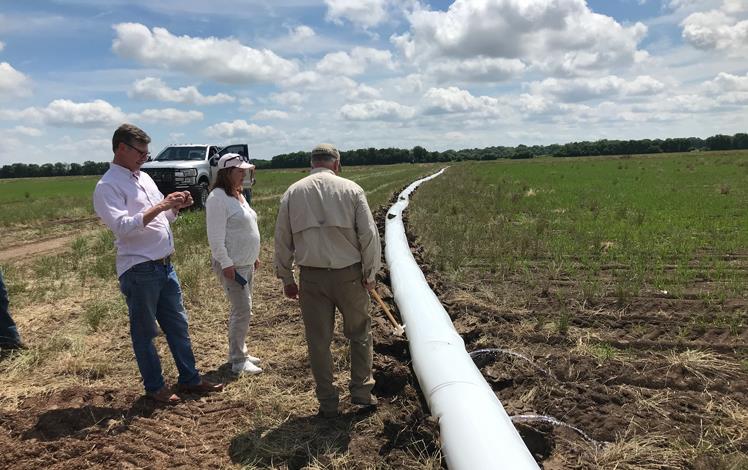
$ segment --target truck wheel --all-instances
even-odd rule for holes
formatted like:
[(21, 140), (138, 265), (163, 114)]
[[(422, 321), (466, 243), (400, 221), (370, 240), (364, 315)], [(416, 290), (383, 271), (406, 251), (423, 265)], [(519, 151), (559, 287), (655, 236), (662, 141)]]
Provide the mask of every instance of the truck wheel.
[(204, 210), (209, 191), (207, 182), (203, 181), (199, 185), (194, 198), (196, 207)]

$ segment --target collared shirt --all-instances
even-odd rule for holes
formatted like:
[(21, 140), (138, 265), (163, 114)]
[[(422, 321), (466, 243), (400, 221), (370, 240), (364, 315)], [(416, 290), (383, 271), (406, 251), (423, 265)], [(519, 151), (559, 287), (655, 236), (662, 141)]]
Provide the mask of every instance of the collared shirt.
[(208, 240), (211, 251), (212, 258), (218, 262), (222, 269), (232, 266), (250, 266), (257, 260), (260, 250), (260, 234), (258, 229), (256, 212), (250, 207), (246, 200), (228, 196), (222, 188), (215, 188), (210, 193), (206, 202), (206, 221)]
[(94, 210), (101, 220), (111, 229), (115, 236), (115, 245), (117, 249), (116, 269), (119, 276), (136, 264), (151, 260), (156, 260), (168, 256), (174, 252), (173, 236), (170, 227), (170, 222), (176, 218), (176, 214), (171, 210), (161, 212), (147, 225), (142, 224), (144, 213), (164, 198), (149, 175), (141, 171), (134, 172), (114, 163), (110, 163), (110, 168), (97, 183), (93, 196)]
[(281, 198), (275, 232), (275, 263), (276, 275), (287, 285), (293, 282), (293, 261), (302, 266), (339, 269), (361, 262), (364, 279), (373, 283), (376, 272), (380, 269), (381, 249), (379, 235), (363, 190), (358, 184), (336, 175), (331, 170), (324, 168), (314, 168), (308, 176), (290, 186)]

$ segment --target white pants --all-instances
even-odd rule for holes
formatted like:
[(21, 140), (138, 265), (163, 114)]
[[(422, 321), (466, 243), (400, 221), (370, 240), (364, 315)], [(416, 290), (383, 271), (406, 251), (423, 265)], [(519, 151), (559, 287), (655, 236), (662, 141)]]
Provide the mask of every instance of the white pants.
[(253, 266), (235, 266), (236, 271), (247, 280), (247, 284), (243, 287), (233, 279), (228, 279), (224, 276), (219, 263), (213, 259), (213, 269), (219, 279), (230, 302), (230, 307), (228, 323), (229, 357), (229, 362), (233, 364), (244, 363), (247, 359), (246, 338), (251, 317), (253, 274), (254, 270)]

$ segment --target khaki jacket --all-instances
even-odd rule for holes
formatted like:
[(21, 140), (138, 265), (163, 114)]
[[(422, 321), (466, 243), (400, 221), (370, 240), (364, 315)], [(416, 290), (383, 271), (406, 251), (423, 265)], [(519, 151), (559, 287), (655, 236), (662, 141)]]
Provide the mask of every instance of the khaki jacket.
[(336, 175), (331, 170), (324, 168), (314, 168), (308, 176), (290, 186), (281, 198), (275, 231), (275, 274), (287, 285), (293, 283), (293, 262), (301, 266), (339, 269), (361, 262), (363, 278), (373, 283), (376, 272), (380, 269), (381, 249), (379, 235), (363, 190), (358, 184)]

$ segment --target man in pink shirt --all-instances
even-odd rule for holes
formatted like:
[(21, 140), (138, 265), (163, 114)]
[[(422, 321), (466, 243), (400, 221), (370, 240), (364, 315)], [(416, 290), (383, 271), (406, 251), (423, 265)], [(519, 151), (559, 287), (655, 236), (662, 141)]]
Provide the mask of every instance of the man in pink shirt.
[(183, 305), (180, 284), (171, 262), (174, 244), (170, 223), (175, 220), (180, 209), (191, 206), (193, 202), (189, 192), (175, 192), (164, 197), (148, 174), (139, 169), (148, 160), (150, 137), (143, 131), (132, 124), (124, 124), (115, 131), (112, 141), (114, 157), (109, 169), (98, 182), (93, 196), (94, 208), (98, 216), (114, 232), (117, 251), (116, 264), (121, 290), (128, 306), (132, 344), (147, 396), (159, 402), (172, 404), (180, 401), (180, 397), (173, 393), (164, 381), (159, 357), (153, 342), (158, 333), (157, 321), (164, 333), (179, 373), (178, 392), (205, 393), (222, 390), (223, 386), (202, 379), (196, 367), (189, 334), (187, 315)]

